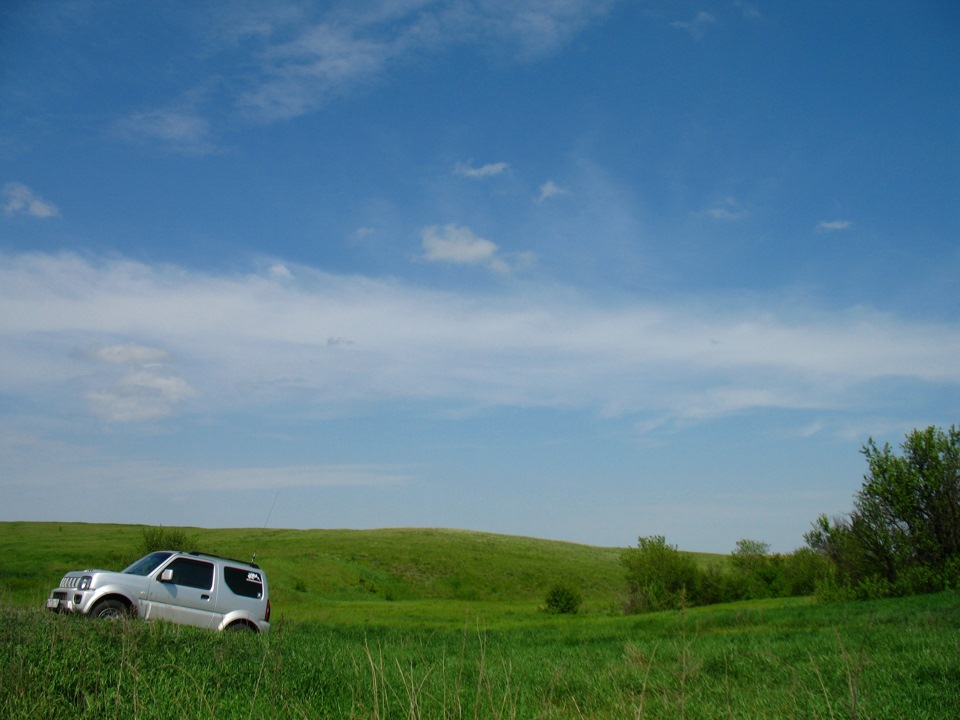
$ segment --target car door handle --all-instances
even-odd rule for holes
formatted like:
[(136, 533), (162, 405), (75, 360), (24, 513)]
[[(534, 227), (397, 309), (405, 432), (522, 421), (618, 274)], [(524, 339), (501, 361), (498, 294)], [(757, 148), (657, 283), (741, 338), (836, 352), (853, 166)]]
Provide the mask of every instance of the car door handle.
[(208, 600), (210, 599), (210, 595), (206, 594), (202, 594), (200, 597), (201, 600)]

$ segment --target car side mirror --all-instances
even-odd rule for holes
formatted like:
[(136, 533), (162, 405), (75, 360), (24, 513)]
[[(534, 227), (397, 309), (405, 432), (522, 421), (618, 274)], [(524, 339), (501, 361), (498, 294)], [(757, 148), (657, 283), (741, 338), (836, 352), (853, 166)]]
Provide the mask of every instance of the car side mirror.
[(168, 583), (173, 582), (174, 574), (173, 570), (168, 568), (168, 569), (163, 570), (159, 578), (160, 582)]

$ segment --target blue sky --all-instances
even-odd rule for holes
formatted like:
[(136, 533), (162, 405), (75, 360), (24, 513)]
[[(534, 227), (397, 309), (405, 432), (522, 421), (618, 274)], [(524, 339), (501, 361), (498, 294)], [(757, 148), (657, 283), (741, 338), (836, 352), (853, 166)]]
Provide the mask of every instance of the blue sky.
[(742, 537), (792, 551), (817, 515), (847, 512), (866, 468), (858, 451), (868, 437), (897, 444), (911, 428), (960, 422), (960, 8), (953, 2), (642, 2), (638, 0), (375, 0), (314, 3), (57, 1), (12, 1), (0, 13), (0, 519), (292, 528), (454, 527), (623, 547), (654, 533), (685, 550), (729, 552)]

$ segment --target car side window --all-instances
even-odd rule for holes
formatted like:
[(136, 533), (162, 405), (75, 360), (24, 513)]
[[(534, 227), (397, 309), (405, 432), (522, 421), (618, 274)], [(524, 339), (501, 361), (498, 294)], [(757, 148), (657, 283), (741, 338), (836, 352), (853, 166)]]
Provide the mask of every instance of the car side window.
[(173, 571), (173, 578), (172, 582), (178, 585), (207, 590), (212, 589), (214, 571), (214, 567), (212, 563), (182, 557), (174, 560), (165, 568)]
[(261, 574), (257, 571), (250, 569), (244, 569), (228, 566), (224, 566), (224, 578), (227, 585), (234, 594), (258, 599), (262, 597), (263, 589), (263, 582)]

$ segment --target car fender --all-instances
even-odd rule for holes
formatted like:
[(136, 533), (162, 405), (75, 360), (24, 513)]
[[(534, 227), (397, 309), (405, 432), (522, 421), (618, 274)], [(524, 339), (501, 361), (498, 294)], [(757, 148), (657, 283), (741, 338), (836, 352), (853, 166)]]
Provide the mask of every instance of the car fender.
[(226, 614), (217, 629), (221, 631), (238, 622), (242, 622), (250, 625), (258, 632), (263, 631), (266, 624), (254, 614), (244, 610), (237, 610)]
[(137, 616), (141, 615), (141, 599), (132, 594), (129, 588), (118, 584), (108, 584), (95, 590), (92, 594), (83, 604), (82, 613), (87, 614), (102, 600), (111, 597), (116, 598), (121, 600), (130, 606), (133, 614)]

